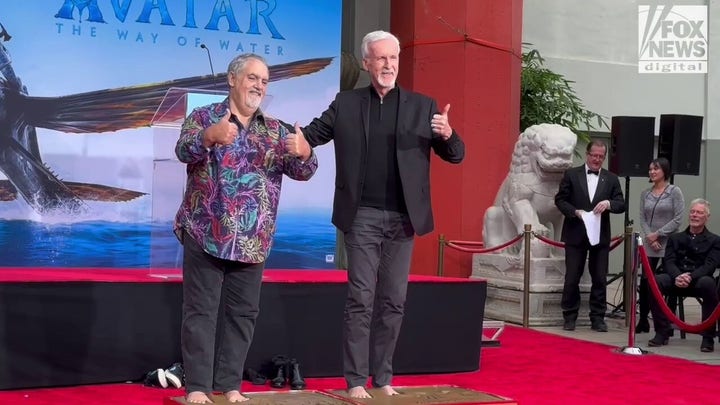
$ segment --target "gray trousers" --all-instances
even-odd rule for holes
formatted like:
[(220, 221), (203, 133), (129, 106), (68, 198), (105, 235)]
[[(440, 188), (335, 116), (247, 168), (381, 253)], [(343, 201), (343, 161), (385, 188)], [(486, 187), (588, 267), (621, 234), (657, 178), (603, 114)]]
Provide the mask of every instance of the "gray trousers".
[(259, 301), (264, 263), (240, 263), (216, 258), (204, 252), (191, 236), (184, 232), (183, 239), (184, 250), (183, 265), (183, 314), (181, 332), (181, 347), (186, 379), (186, 392), (199, 391), (209, 393), (213, 391), (226, 392), (240, 389), (246, 356), (253, 337), (255, 322), (259, 312)]
[(392, 360), (403, 317), (409, 271), (414, 239), (414, 230), (406, 214), (365, 207), (360, 207), (350, 230), (344, 234), (348, 263), (348, 294), (344, 311), (343, 346), (343, 369), (348, 388), (364, 386), (372, 371), (372, 386), (379, 387), (390, 384), (392, 379)]

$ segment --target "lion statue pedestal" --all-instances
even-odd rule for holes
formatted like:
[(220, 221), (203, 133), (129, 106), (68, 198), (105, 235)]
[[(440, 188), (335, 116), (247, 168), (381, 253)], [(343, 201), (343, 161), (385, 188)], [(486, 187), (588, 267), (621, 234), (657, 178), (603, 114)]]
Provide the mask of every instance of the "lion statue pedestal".
[[(497, 194), (494, 204), (486, 210), (484, 218), (483, 237), (485, 248), (498, 246), (523, 233), (525, 224), (530, 224), (534, 232), (559, 242), (562, 227), (563, 217), (554, 204), (554, 198), (565, 170), (572, 166), (577, 136), (567, 128), (556, 124), (541, 124), (529, 127), (519, 137), (514, 149), (510, 169)], [(486, 304), (486, 317), (522, 324), (523, 270), (523, 249), (520, 243), (497, 253), (474, 255), (472, 277), (486, 279), (488, 283), (488, 294)], [(552, 248), (534, 237), (531, 242), (530, 295), (530, 326), (561, 325), (563, 320), (560, 303), (565, 271), (563, 249)], [(586, 307), (580, 309), (580, 313), (587, 313), (587, 298), (590, 288), (590, 278), (586, 270), (580, 284), (582, 302)]]
[[(522, 325), (523, 317), (523, 260), (518, 261), (516, 255), (502, 254), (473, 254), (471, 278), (481, 278), (486, 280), (488, 286), (485, 313), (486, 318), (501, 320)], [(564, 257), (552, 257), (548, 258), (532, 258), (530, 265), (529, 326), (551, 326), (562, 325), (563, 321), (560, 303), (564, 280), (565, 266)], [(588, 298), (591, 283), (587, 269), (580, 281), (581, 300), (580, 315), (589, 313)], [(585, 321), (589, 325), (587, 317), (580, 316), (577, 321), (579, 326), (583, 326)]]

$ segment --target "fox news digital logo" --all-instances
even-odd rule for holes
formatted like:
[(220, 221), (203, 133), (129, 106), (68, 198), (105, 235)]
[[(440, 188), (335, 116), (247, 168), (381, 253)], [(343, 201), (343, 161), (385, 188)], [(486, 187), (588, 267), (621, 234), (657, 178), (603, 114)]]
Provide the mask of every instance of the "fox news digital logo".
[(707, 73), (708, 52), (707, 27), (707, 6), (703, 5), (677, 6), (652, 6), (642, 5), (638, 7), (639, 54), (638, 73)]

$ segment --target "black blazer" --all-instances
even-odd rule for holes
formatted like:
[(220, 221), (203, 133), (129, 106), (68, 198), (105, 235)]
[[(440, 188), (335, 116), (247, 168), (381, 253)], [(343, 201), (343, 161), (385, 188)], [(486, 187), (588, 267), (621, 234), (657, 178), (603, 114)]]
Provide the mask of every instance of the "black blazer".
[(720, 266), (720, 237), (705, 228), (703, 232), (691, 238), (690, 228), (688, 226), (685, 231), (673, 233), (669, 237), (663, 260), (663, 268), (673, 279), (685, 272), (690, 272), (692, 280), (696, 280), (704, 276), (712, 276), (718, 266)]
[[(427, 96), (399, 88), (399, 102), (396, 133), (396, 153), (404, 197), (411, 222), (416, 234), (423, 235), (433, 230), (433, 220), (430, 191), (430, 152), (431, 148), (442, 159), (452, 163), (460, 163), (464, 157), (465, 145), (456, 132), (446, 141), (433, 133), (430, 124), (432, 116), (439, 112), (435, 101)], [(344, 233), (350, 229), (357, 212), (364, 180), (369, 132), (369, 106), (372, 86), (338, 93), (326, 111), (302, 130), (309, 144), (314, 148), (334, 139), (336, 174), (332, 221)]]
[(586, 232), (584, 224), (575, 214), (575, 210), (591, 211), (600, 201), (609, 200), (611, 209), (605, 211), (601, 216), (601, 227), (599, 245), (608, 246), (611, 239), (609, 213), (623, 213), (626, 208), (622, 190), (617, 176), (603, 169), (600, 170), (597, 188), (593, 200), (590, 201), (587, 183), (587, 173), (584, 165), (566, 170), (560, 184), (559, 189), (555, 197), (555, 204), (565, 217), (563, 225), (561, 239), (565, 244), (573, 246), (581, 246), (587, 242)]

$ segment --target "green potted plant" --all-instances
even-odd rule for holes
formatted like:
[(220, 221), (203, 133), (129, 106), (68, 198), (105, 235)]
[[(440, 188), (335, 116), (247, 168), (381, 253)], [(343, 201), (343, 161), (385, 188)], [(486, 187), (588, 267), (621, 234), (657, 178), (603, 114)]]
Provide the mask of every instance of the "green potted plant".
[[(520, 120), (520, 128), (522, 132), (530, 126), (543, 123), (552, 123), (565, 126), (577, 134), (580, 141), (587, 142), (590, 138), (589, 131), (609, 127), (602, 116), (586, 109), (572, 87), (573, 81), (567, 79), (562, 75), (554, 72), (544, 66), (545, 61), (537, 49), (531, 49), (523, 52), (522, 57)], [(527, 46), (532, 44), (523, 44)]]

